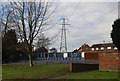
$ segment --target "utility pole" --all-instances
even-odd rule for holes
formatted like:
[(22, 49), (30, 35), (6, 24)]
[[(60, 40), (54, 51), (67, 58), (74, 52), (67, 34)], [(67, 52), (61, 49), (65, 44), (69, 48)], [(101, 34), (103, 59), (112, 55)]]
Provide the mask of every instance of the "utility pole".
[(67, 52), (67, 46), (66, 33), (66, 25), (70, 25), (71, 24), (67, 24), (66, 21), (68, 21), (68, 19), (62, 18), (61, 21), (62, 19), (62, 24), (59, 25), (62, 25), (61, 38), (60, 48), (60, 52)]

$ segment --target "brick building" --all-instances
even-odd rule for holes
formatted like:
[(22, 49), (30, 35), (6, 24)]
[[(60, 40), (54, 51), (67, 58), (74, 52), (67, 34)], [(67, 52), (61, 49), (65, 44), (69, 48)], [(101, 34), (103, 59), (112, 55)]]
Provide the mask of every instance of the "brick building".
[(106, 51), (116, 51), (117, 49), (113, 43), (106, 43), (102, 44), (93, 44), (91, 47), (91, 51), (95, 51), (99, 52)]
[(114, 51), (118, 50), (116, 46), (115, 48), (115, 45), (112, 43), (105, 43), (103, 44), (93, 44), (91, 47), (87, 44), (82, 45), (78, 50), (78, 52), (96, 52), (109, 51)]
[(91, 46), (84, 44), (83, 47), (82, 45), (78, 51), (79, 52), (84, 52), (84, 59), (87, 60), (98, 60), (99, 62), (99, 70), (108, 71), (118, 71), (120, 67), (119, 63), (120, 57), (120, 53), (113, 43), (106, 43), (102, 44), (94, 44), (90, 47)]
[(99, 57), (99, 53), (97, 52), (93, 52), (89, 51), (91, 52), (85, 52), (84, 57), (85, 60), (94, 60), (98, 61)]
[(78, 52), (86, 52), (91, 51), (91, 47), (87, 44), (85, 44), (81, 46), (78, 50)]
[(82, 52), (80, 53), (84, 54), (84, 56), (82, 55), (84, 59), (89, 60), (98, 60), (99, 55), (98, 57), (99, 53), (100, 53), (104, 51), (104, 52), (108, 52), (112, 51), (113, 52), (118, 51), (118, 50), (113, 43), (106, 43), (102, 44), (93, 44), (91, 47), (87, 44), (82, 45), (78, 50), (78, 52)]

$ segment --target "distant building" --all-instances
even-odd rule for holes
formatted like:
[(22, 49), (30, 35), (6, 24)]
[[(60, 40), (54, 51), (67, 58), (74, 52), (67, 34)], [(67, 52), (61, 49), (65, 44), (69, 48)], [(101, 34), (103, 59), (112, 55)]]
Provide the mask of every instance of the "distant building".
[[(80, 52), (84, 53), (84, 59), (87, 60), (97, 60), (99, 63), (99, 70), (106, 71), (119, 71), (120, 66), (119, 63), (120, 57), (119, 59), (120, 55), (120, 52), (117, 48), (113, 43), (104, 43), (102, 44), (94, 44), (90, 47), (89, 45), (85, 44), (81, 46), (78, 50), (78, 52)], [(82, 56), (83, 58), (83, 55)]]
[(85, 53), (91, 51), (91, 47), (87, 44), (85, 44), (81, 46), (78, 50), (78, 52), (82, 53), (81, 54), (82, 59), (85, 59)]
[(78, 50), (78, 52), (86, 52), (91, 51), (91, 47), (87, 44), (85, 44), (81, 46)]
[(116, 46), (115, 48), (115, 45), (112, 43), (105, 43), (103, 44), (93, 44), (91, 47), (91, 51), (107, 51), (105, 52), (110, 51), (114, 51), (118, 50)]
[(118, 51), (117, 47), (114, 47), (116, 46), (112, 43), (104, 43), (102, 44), (93, 44), (91, 47), (87, 44), (82, 45), (78, 50), (78, 52), (81, 52), (82, 56), (83, 59), (90, 60), (98, 60), (99, 55), (98, 57), (99, 53), (104, 52), (117, 52)]
[(78, 52), (98, 52), (107, 51), (105, 52), (110, 51), (117, 51), (118, 50), (116, 46), (115, 48), (115, 45), (112, 43), (105, 43), (103, 44), (93, 44), (91, 47), (87, 44), (82, 45), (78, 50)]

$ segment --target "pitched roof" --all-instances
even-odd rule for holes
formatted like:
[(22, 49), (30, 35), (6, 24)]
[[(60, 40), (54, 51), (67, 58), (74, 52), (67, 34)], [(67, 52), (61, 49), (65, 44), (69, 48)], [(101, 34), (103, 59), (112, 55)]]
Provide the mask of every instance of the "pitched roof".
[(116, 46), (112, 43), (105, 43), (103, 44), (94, 44), (90, 47), (93, 48), (105, 47), (114, 47)]
[(83, 44), (79, 49), (86, 47), (91, 47), (87, 44)]

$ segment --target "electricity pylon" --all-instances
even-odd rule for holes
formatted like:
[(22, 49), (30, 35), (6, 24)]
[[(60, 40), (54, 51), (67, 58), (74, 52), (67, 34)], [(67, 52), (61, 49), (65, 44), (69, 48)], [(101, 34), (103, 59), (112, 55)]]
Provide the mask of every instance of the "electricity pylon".
[(66, 33), (66, 25), (70, 25), (71, 24), (67, 24), (66, 21), (68, 21), (68, 19), (62, 18), (61, 21), (62, 19), (62, 24), (60, 25), (62, 25), (61, 38), (60, 48), (60, 52), (67, 52), (67, 46)]

